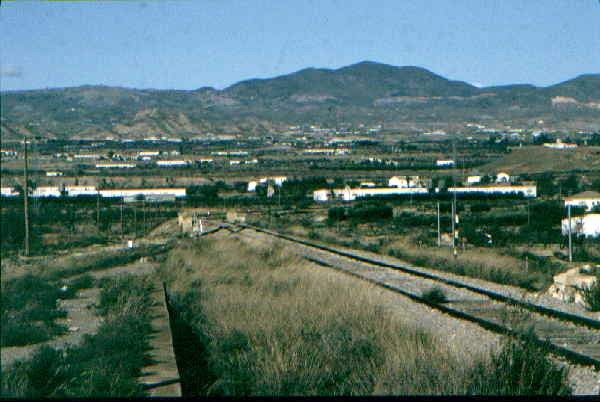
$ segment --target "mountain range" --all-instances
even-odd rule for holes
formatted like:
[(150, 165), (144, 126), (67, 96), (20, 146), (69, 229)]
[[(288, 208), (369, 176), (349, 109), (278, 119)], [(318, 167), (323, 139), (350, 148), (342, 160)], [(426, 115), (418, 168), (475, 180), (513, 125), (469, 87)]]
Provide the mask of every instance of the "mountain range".
[(289, 125), (318, 124), (325, 126), (383, 124), (385, 128), (399, 129), (435, 126), (461, 127), (467, 122), (533, 127), (543, 120), (545, 126), (560, 129), (600, 130), (600, 74), (587, 74), (549, 87), (538, 87), (526, 84), (478, 88), (465, 82), (450, 80), (419, 67), (399, 67), (367, 61), (336, 69), (309, 68), (275, 78), (245, 80), (221, 90), (206, 87), (195, 90), (160, 90), (94, 86), (1, 92), (1, 138), (5, 140), (16, 139), (24, 133), (47, 138), (103, 138), (107, 136), (137, 138), (158, 135), (185, 137), (213, 133), (241, 132), (254, 134), (275, 133)]

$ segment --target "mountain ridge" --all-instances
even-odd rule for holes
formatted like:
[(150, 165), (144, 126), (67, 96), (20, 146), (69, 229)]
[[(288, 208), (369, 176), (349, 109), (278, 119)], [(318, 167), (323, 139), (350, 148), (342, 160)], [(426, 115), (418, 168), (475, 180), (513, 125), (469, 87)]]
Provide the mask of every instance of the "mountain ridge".
[(192, 90), (140, 89), (100, 85), (2, 92), (2, 138), (9, 138), (35, 121), (39, 135), (62, 138), (80, 135), (127, 135), (136, 137), (159, 133), (189, 135), (211, 131), (215, 132), (236, 131), (257, 133), (274, 132), (288, 125), (301, 123), (336, 124), (340, 119), (353, 124), (384, 123), (390, 127), (412, 124), (421, 125), (433, 122), (452, 124), (482, 118), (492, 121), (508, 120), (526, 123), (539, 120), (581, 122), (586, 127), (600, 125), (600, 74), (584, 74), (550, 86), (540, 87), (529, 84), (512, 84), (479, 88), (466, 82), (451, 80), (418, 66), (396, 66), (370, 61), (365, 61), (335, 69), (309, 68), (271, 78), (256, 78), (240, 81), (220, 90), (208, 86)]

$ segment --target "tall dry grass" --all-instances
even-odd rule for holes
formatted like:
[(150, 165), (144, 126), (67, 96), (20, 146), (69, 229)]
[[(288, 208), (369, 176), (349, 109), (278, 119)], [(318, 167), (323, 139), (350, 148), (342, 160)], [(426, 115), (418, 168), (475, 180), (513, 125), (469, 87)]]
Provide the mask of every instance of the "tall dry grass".
[(450, 272), (461, 275), (484, 279), (496, 283), (516, 286), (531, 290), (538, 290), (543, 289), (552, 283), (553, 269), (546, 272), (531, 268), (527, 271), (524, 265), (524, 261), (509, 255), (503, 255), (493, 251), (488, 251), (482, 248), (461, 250), (456, 258), (448, 248), (441, 248), (424, 246), (420, 247), (404, 239), (395, 241), (383, 247), (382, 251), (390, 255), (410, 262), (414, 264)]
[(470, 380), (470, 368), (478, 357), (457, 356), (445, 342), (418, 328), (400, 321), (396, 315), (380, 307), (381, 301), (370, 285), (317, 266), (307, 267), (306, 263), (282, 249), (279, 243), (251, 246), (238, 240), (221, 240), (202, 239), (188, 242), (171, 252), (161, 271), (178, 307), (204, 344), (208, 370), (203, 373), (206, 382), (197, 392), (212, 395), (359, 395), (382, 394), (459, 394), (467, 392)]

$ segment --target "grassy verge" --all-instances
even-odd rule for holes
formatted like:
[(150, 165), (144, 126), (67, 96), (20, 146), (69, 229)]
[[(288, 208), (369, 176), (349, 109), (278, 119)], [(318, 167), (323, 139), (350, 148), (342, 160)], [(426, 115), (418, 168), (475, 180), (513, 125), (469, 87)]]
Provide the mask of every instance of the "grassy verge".
[(74, 298), (78, 290), (92, 286), (93, 282), (92, 277), (84, 276), (70, 282), (60, 281), (49, 281), (31, 274), (2, 283), (1, 302), (1, 330), (0, 343), (1, 347), (12, 346), (19, 346), (42, 342), (50, 339), (65, 332), (66, 326), (56, 323), (56, 319), (66, 317), (66, 312), (57, 306), (60, 299)]
[[(322, 268), (309, 269), (305, 262), (283, 250), (279, 244), (250, 246), (236, 239), (224, 240), (203, 239), (188, 242), (173, 250), (161, 268), (161, 274), (168, 283), (181, 318), (188, 322), (196, 335), (197, 348), (205, 352), (194, 360), (203, 366), (194, 368), (191, 361), (182, 377), (196, 376), (197, 387), (189, 395), (315, 395), (438, 394), (495, 393), (501, 388), (490, 383), (496, 369), (507, 375), (493, 359), (474, 353), (470, 356), (462, 355), (451, 349), (445, 341), (414, 325), (400, 319), (400, 315), (382, 308), (384, 297), (370, 285)], [(537, 375), (528, 389), (506, 387), (506, 393), (558, 393), (557, 388), (537, 388), (539, 381)], [(551, 365), (552, 370), (559, 370), (558, 380), (560, 392), (568, 392), (568, 387), (563, 389), (564, 373)], [(527, 370), (537, 366), (528, 361)], [(515, 350), (524, 350), (520, 345)]]
[(45, 346), (39, 349), (31, 359), (16, 362), (2, 373), (2, 397), (31, 398), (54, 397), (60, 398), (75, 397), (122, 397), (143, 396), (143, 390), (136, 380), (140, 373), (141, 368), (147, 364), (148, 337), (151, 331), (149, 311), (151, 304), (150, 294), (152, 287), (150, 280), (128, 276), (103, 282), (98, 311), (104, 320), (97, 334), (85, 337), (80, 345), (58, 350)]

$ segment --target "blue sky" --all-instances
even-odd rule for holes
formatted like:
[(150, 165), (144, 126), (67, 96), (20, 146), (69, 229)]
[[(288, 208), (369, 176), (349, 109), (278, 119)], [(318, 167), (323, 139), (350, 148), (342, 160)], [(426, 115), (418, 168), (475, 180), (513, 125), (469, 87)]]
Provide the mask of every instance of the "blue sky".
[(367, 59), (395, 65), (412, 65), (421, 66), (446, 77), (485, 86), (513, 83), (554, 84), (584, 73), (600, 73), (600, 0), (422, 0), (360, 1), (346, 0), (264, 1), (200, 0), (196, 1), (170, 1), (78, 3), (1, 2), (0, 11), (0, 85), (3, 90), (102, 84), (142, 88), (194, 89), (204, 86), (225, 87), (243, 79), (272, 77), (312, 66), (335, 68)]

